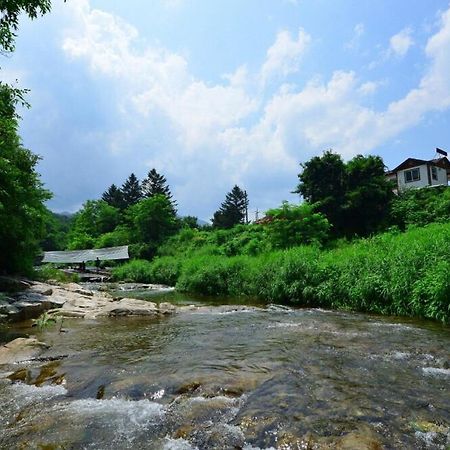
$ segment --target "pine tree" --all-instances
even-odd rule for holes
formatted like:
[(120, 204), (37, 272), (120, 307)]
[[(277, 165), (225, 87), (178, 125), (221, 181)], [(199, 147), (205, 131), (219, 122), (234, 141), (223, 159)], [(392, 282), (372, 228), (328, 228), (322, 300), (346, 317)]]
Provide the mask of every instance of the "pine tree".
[(135, 204), (142, 198), (142, 194), (141, 187), (139, 181), (133, 172), (124, 183), (122, 186), (121, 190), (123, 198), (124, 206), (125, 208)]
[(175, 214), (177, 205), (172, 195), (166, 179), (163, 175), (160, 175), (153, 167), (148, 173), (147, 178), (143, 180), (142, 185), (142, 195), (146, 198), (150, 198), (156, 195), (164, 195), (170, 202)]
[(221, 205), (220, 209), (214, 213), (214, 216), (212, 220), (214, 227), (221, 228), (231, 228), (236, 225), (246, 223), (248, 222), (247, 214), (249, 201), (246, 191), (241, 190), (236, 184), (231, 191), (232, 192), (227, 193), (225, 200)]
[(112, 184), (102, 195), (102, 200), (103, 200), (109, 204), (109, 205), (120, 209), (124, 208), (124, 200), (122, 191), (114, 184)]

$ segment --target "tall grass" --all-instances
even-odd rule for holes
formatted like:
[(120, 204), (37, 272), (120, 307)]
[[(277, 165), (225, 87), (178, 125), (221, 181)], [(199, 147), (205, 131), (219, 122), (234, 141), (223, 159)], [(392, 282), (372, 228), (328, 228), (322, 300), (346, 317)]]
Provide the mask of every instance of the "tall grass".
[[(255, 296), (266, 301), (309, 306), (340, 308), (384, 314), (424, 317), (450, 323), (450, 224), (433, 224), (422, 228), (411, 229), (404, 233), (386, 233), (373, 238), (356, 241), (331, 250), (324, 250), (311, 246), (296, 247), (288, 250), (263, 253), (257, 256), (240, 255), (231, 257), (202, 253), (179, 256), (168, 256), (147, 264), (146, 276), (132, 281), (145, 281), (175, 284), (178, 290), (213, 295)], [(131, 262), (128, 266), (132, 267), (138, 262)]]

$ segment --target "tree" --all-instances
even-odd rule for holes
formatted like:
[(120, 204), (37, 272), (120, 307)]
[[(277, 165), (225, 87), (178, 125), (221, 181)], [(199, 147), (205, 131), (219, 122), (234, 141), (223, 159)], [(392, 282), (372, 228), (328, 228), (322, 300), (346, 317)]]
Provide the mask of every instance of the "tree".
[(314, 157), (309, 161), (301, 165), (303, 170), (299, 175), (300, 182), (296, 191), (302, 195), (306, 201), (313, 205), (317, 211), (323, 213), (333, 227), (332, 231), (335, 236), (365, 236), (378, 231), (387, 225), (390, 206), (393, 197), (391, 185), (385, 176), (383, 160), (377, 156), (365, 156), (359, 155), (345, 164), (340, 155), (328, 151), (319, 157)]
[(89, 200), (83, 204), (82, 209), (75, 214), (73, 227), (69, 234), (69, 249), (75, 249), (92, 248), (97, 238), (103, 234), (111, 232), (116, 228), (120, 221), (120, 211), (116, 208), (112, 207), (102, 200)]
[(345, 165), (340, 155), (333, 153), (330, 149), (321, 156), (314, 157), (307, 162), (301, 165), (303, 170), (298, 176), (300, 181), (295, 192), (300, 194), (308, 203), (315, 205), (317, 211), (323, 213), (332, 225), (334, 233), (339, 235), (343, 233), (344, 219), (342, 209), (344, 202), (346, 183), (346, 174)]
[(377, 232), (386, 227), (388, 223), (391, 203), (394, 196), (391, 184), (385, 176), (385, 166), (381, 157), (372, 155), (366, 156), (358, 155), (346, 164), (346, 186), (345, 201), (343, 207), (343, 211), (344, 219), (346, 224), (345, 229), (347, 235), (367, 236), (373, 233)]
[(133, 240), (136, 244), (140, 244), (140, 249), (135, 252), (136, 256), (150, 258), (154, 256), (157, 246), (167, 237), (175, 233), (178, 228), (178, 222), (173, 213), (172, 205), (166, 195), (158, 194), (149, 198), (145, 198), (129, 208), (127, 212), (128, 219), (131, 224), (134, 236)]
[(213, 227), (220, 228), (231, 228), (238, 224), (242, 224), (247, 222), (248, 198), (246, 191), (241, 190), (236, 184), (230, 192), (226, 194), (225, 200), (221, 205), (220, 209), (214, 213), (213, 221)]
[(153, 167), (148, 173), (147, 177), (143, 180), (142, 185), (142, 193), (144, 198), (150, 198), (156, 195), (164, 195), (169, 200), (172, 205), (174, 213), (176, 213), (176, 208), (177, 204), (172, 195), (166, 179), (163, 175), (160, 175)]
[(0, 83), (0, 247), (0, 271), (13, 272), (25, 272), (30, 270), (34, 259), (39, 249), (39, 241), (44, 237), (46, 209), (43, 203), (51, 197), (50, 192), (44, 189), (35, 168), (39, 158), (28, 150), (22, 147), (20, 138), (17, 132), (18, 122), (15, 110), (17, 103), (22, 101), (20, 93), (6, 85)]
[(123, 209), (125, 204), (122, 191), (114, 184), (112, 184), (102, 195), (102, 200), (109, 204), (109, 205), (119, 209)]
[(133, 172), (123, 184), (121, 189), (123, 201), (125, 208), (126, 208), (135, 204), (142, 199), (142, 193), (140, 184), (136, 176), (135, 176)]

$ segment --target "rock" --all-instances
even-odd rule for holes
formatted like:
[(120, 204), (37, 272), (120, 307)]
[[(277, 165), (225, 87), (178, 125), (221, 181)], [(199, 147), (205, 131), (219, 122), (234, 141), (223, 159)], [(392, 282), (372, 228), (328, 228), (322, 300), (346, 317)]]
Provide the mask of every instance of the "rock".
[(172, 304), (165, 302), (159, 304), (159, 309), (160, 313), (164, 315), (171, 314), (175, 313), (177, 308)]
[(374, 436), (362, 434), (357, 432), (353, 432), (344, 436), (338, 443), (336, 448), (343, 450), (382, 450), (383, 446)]
[(155, 316), (159, 315), (159, 311), (157, 306), (155, 303), (146, 301), (128, 298), (123, 298), (119, 302), (115, 302), (103, 309), (99, 315), (106, 315), (111, 317), (118, 316), (125, 316), (134, 315), (145, 316), (149, 315), (151, 316)]
[(0, 347), (0, 364), (9, 364), (31, 359), (40, 355), (50, 347), (46, 344), (39, 341), (35, 338), (18, 338)]
[(52, 295), (53, 291), (53, 289), (49, 284), (43, 283), (34, 282), (30, 288), (29, 287), (29, 291), (46, 296), (48, 296)]
[(1, 276), (0, 279), (0, 291), (7, 292), (17, 292), (22, 291), (30, 287), (31, 285), (29, 282), (15, 278), (11, 277)]

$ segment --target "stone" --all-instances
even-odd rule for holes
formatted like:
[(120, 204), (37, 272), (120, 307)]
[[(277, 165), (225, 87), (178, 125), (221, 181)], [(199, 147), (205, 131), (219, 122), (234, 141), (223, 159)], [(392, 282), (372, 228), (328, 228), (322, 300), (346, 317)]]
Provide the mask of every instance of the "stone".
[(19, 279), (11, 277), (1, 276), (0, 277), (0, 291), (7, 292), (17, 292), (21, 291), (30, 287), (31, 285), (29, 282)]
[(0, 364), (8, 364), (15, 363), (35, 358), (44, 352), (50, 347), (46, 344), (39, 341), (35, 338), (18, 338), (0, 347)]
[(49, 285), (45, 283), (42, 283), (34, 282), (30, 288), (29, 287), (29, 291), (46, 296), (50, 296), (53, 292), (53, 288)]
[(159, 309), (160, 313), (164, 315), (171, 314), (175, 313), (177, 308), (172, 304), (170, 303), (165, 302), (159, 304)]
[(149, 315), (151, 316), (155, 316), (159, 315), (159, 311), (157, 306), (155, 303), (146, 301), (128, 298), (124, 298), (119, 301), (107, 306), (99, 315), (107, 315), (111, 317), (116, 316), (125, 316), (134, 315), (145, 316)]

